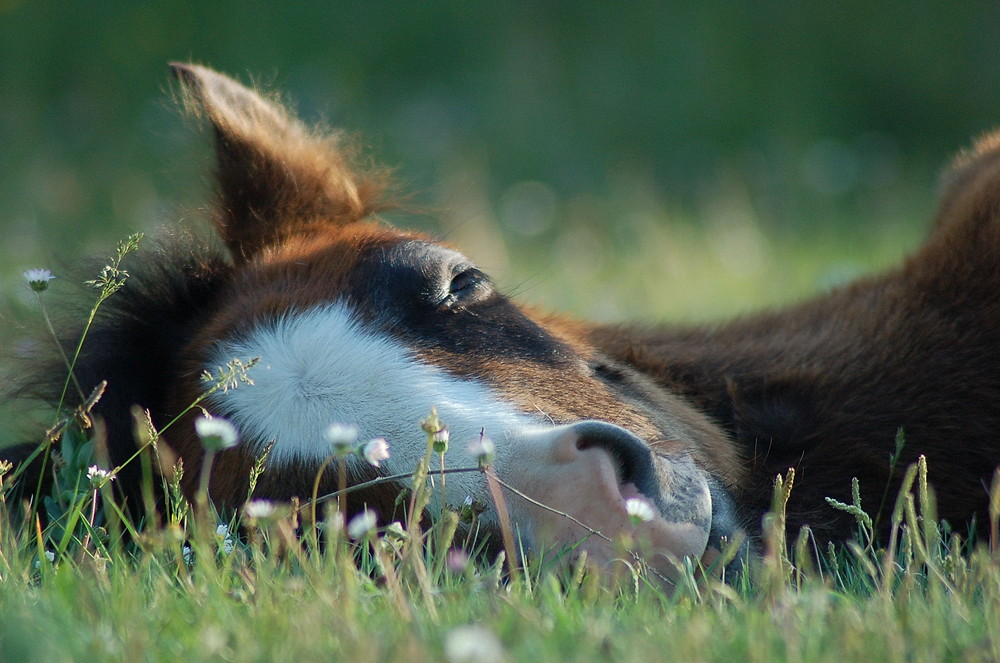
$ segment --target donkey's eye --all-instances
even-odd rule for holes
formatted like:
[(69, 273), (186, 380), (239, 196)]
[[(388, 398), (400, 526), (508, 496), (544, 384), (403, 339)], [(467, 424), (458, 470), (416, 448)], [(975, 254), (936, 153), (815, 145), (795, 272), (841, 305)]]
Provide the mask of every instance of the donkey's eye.
[(480, 299), (490, 291), (489, 279), (477, 268), (468, 268), (458, 273), (452, 278), (447, 295), (441, 303), (447, 307), (464, 304), (470, 304)]
[(450, 294), (460, 297), (472, 292), (479, 286), (484, 279), (484, 275), (475, 268), (471, 268), (463, 271), (454, 277), (450, 285)]

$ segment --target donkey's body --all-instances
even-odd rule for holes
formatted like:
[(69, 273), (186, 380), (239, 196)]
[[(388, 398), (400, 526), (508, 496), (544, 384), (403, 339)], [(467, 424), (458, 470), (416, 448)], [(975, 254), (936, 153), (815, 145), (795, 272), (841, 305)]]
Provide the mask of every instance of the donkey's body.
[[(234, 506), (246, 499), (250, 467), (268, 447), (272, 453), (255, 495), (279, 499), (310, 495), (317, 471), (330, 452), (322, 433), (330, 422), (356, 423), (363, 437), (384, 436), (393, 450), (382, 472), (409, 471), (426, 448), (417, 422), (434, 406), (451, 430), (450, 467), (475, 465), (464, 445), (484, 431), (497, 442), (496, 471), (503, 481), (609, 535), (635, 529), (625, 514), (624, 499), (639, 495), (656, 505), (657, 516), (637, 529), (665, 559), (711, 556), (740, 527), (755, 535), (769, 503), (774, 475), (794, 466), (798, 478), (787, 509), (792, 525), (809, 524), (820, 537), (843, 539), (852, 533), (851, 521), (824, 503), (827, 495), (846, 501), (855, 476), (871, 506), (897, 481), (888, 468), (898, 429), (907, 437), (900, 469), (922, 453), (928, 457), (943, 516), (957, 525), (986, 523), (988, 482), (1000, 458), (1000, 254), (1000, 176), (996, 144), (986, 141), (955, 166), (936, 228), (926, 246), (901, 268), (798, 306), (716, 327), (691, 329), (599, 327), (530, 315), (502, 296), (463, 255), (419, 235), (384, 227), (371, 217), (383, 204), (384, 177), (356, 169), (333, 140), (315, 136), (280, 108), (221, 75), (193, 65), (176, 65), (188, 101), (214, 128), (219, 165), (216, 227), (229, 255), (174, 241), (136, 261), (128, 284), (112, 300), (89, 341), (77, 375), (85, 388), (106, 378), (109, 390), (94, 411), (105, 419), (113, 461), (122, 462), (134, 452), (130, 407), (140, 405), (162, 427), (204, 391), (198, 376), (233, 358), (261, 358), (250, 374), (255, 383), (209, 397), (205, 407), (237, 425), (243, 443), (219, 457), (211, 488), (214, 500)], [(511, 516), (528, 544), (572, 544), (587, 537), (587, 530), (511, 494)], [(187, 477), (197, 477), (202, 454), (189, 414), (167, 432), (166, 441), (186, 462)], [(445, 501), (459, 505), (467, 495), (491, 503), (480, 474), (452, 474)], [(349, 500), (391, 513), (399, 485), (385, 485)], [(593, 536), (582, 545), (597, 559), (610, 559), (614, 552)], [(375, 476), (376, 470), (360, 462), (350, 466), (352, 482)], [(327, 470), (319, 488), (334, 490), (337, 475)], [(485, 513), (486, 530), (496, 527), (495, 513)]]

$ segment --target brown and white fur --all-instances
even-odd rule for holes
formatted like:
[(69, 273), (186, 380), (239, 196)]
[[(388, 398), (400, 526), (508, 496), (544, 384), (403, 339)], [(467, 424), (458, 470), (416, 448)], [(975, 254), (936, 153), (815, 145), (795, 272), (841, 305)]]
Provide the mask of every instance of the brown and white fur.
[[(847, 501), (853, 476), (870, 502), (899, 485), (888, 462), (898, 428), (907, 436), (902, 468), (922, 453), (928, 458), (943, 518), (986, 531), (988, 484), (1000, 454), (1000, 143), (986, 138), (952, 167), (936, 224), (925, 246), (900, 267), (799, 305), (715, 326), (693, 328), (596, 326), (525, 310), (509, 300), (462, 253), (425, 236), (388, 227), (377, 216), (389, 203), (385, 173), (363, 166), (341, 140), (308, 129), (273, 101), (204, 66), (175, 64), (187, 107), (212, 126), (218, 163), (215, 226), (226, 253), (175, 239), (132, 260), (132, 277), (98, 321), (77, 371), (84, 389), (106, 378), (109, 389), (95, 410), (105, 421), (114, 462), (134, 453), (130, 407), (141, 405), (161, 427), (204, 391), (199, 375), (234, 359), (260, 358), (249, 384), (209, 397), (206, 408), (236, 425), (242, 444), (218, 456), (210, 491), (216, 503), (237, 507), (247, 496), (249, 472), (256, 458), (274, 444), (255, 496), (281, 499), (310, 495), (317, 470), (330, 453), (323, 431), (332, 422), (357, 424), (361, 438), (386, 437), (393, 452), (380, 473), (411, 471), (426, 448), (418, 423), (435, 406), (451, 432), (448, 467), (475, 466), (465, 446), (484, 430), (497, 443), (496, 473), (512, 486), (612, 537), (634, 529), (625, 513), (624, 498), (644, 495), (659, 512), (636, 533), (664, 558), (709, 558), (741, 527), (755, 537), (769, 504), (774, 475), (796, 467), (796, 484), (788, 506), (789, 526), (809, 525), (820, 539), (845, 539), (853, 533), (852, 519), (826, 505), (827, 496)], [(506, 502), (526, 547), (582, 544), (594, 560), (611, 560), (615, 550), (577, 525), (510, 494)], [(202, 454), (190, 414), (168, 431), (166, 441), (186, 463), (186, 477), (197, 477)], [(456, 506), (468, 497), (493, 504), (482, 474), (450, 474), (445, 501)], [(391, 513), (400, 484), (353, 495), (349, 503)], [(353, 483), (376, 475), (375, 469), (359, 461), (349, 468)], [(490, 509), (483, 516), (484, 535), (496, 535), (497, 515)], [(320, 491), (336, 489), (336, 474), (327, 470)], [(126, 469), (124, 487), (138, 480)]]

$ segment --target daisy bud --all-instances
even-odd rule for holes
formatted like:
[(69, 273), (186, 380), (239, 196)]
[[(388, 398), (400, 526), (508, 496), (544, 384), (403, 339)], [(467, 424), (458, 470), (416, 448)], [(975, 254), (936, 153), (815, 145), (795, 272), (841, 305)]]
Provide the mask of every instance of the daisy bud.
[(377, 518), (374, 512), (366, 509), (351, 519), (347, 526), (347, 532), (349, 537), (355, 540), (360, 540), (367, 537), (375, 530), (377, 523)]
[(395, 521), (386, 527), (385, 533), (385, 537), (397, 541), (405, 541), (409, 539), (409, 535), (406, 531), (401, 523), (397, 521)]
[(432, 407), (430, 414), (426, 419), (421, 420), (420, 425), (422, 430), (430, 436), (443, 427), (439, 419), (436, 407)]
[(358, 427), (352, 424), (332, 423), (327, 428), (325, 432), (326, 438), (330, 442), (334, 455), (339, 458), (343, 458), (353, 452), (358, 436)]
[(195, 428), (205, 451), (213, 453), (237, 446), (237, 432), (231, 423), (225, 419), (218, 417), (200, 416), (195, 421)]
[(495, 458), (496, 452), (495, 445), (491, 439), (485, 435), (485, 432), (481, 432), (480, 437), (469, 444), (468, 450), (471, 456), (478, 461), (479, 467), (483, 468), (492, 464)]
[(115, 476), (109, 471), (100, 468), (96, 465), (88, 467), (87, 476), (92, 488), (97, 489), (101, 487), (105, 482), (114, 480)]
[(360, 454), (365, 460), (376, 468), (380, 467), (380, 461), (387, 460), (390, 456), (388, 442), (383, 438), (376, 438), (366, 443), (360, 450)]
[(23, 276), (33, 291), (38, 292), (42, 292), (48, 288), (49, 281), (55, 278), (48, 269), (32, 269), (24, 272)]
[(432, 433), (432, 445), (435, 453), (442, 454), (446, 452), (448, 448), (449, 438), (449, 433), (448, 428), (444, 426)]
[(637, 526), (645, 522), (652, 520), (656, 515), (654, 508), (650, 502), (644, 499), (638, 498), (628, 498), (625, 503), (626, 512), (632, 525)]

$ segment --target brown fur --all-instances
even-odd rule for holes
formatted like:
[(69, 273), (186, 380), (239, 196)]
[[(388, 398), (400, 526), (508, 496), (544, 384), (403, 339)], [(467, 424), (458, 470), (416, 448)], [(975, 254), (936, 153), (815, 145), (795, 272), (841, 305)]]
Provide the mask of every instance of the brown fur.
[[(173, 65), (185, 85), (188, 106), (198, 106), (214, 127), (219, 168), (217, 229), (240, 267), (233, 282), (217, 299), (217, 309), (182, 352), (180, 378), (170, 389), (169, 410), (179, 412), (199, 394), (204, 349), (248, 321), (304, 309), (343, 296), (360, 258), (410, 240), (430, 240), (413, 233), (391, 229), (362, 218), (384, 205), (376, 195), (385, 188), (381, 180), (353, 171), (336, 144), (316, 138), (281, 109), (208, 69), (185, 65)], [(627, 426), (668, 456), (687, 451), (716, 458), (720, 467), (726, 464), (721, 452), (704, 452), (691, 441), (706, 440), (706, 447), (722, 447), (723, 439), (713, 425), (675, 396), (661, 392), (622, 366), (638, 396), (630, 397), (595, 378), (590, 363), (607, 360), (597, 357), (579, 329), (552, 319), (549, 325), (566, 349), (558, 371), (546, 364), (496, 357), (497, 347), (470, 346), (459, 352), (430, 348), (418, 351), (423, 358), (457, 376), (484, 379), (523, 410), (540, 412), (557, 424), (595, 417)], [(221, 471), (213, 472), (212, 495), (219, 502), (237, 504), (246, 497), (248, 469), (253, 461), (237, 448), (218, 458)], [(312, 468), (284, 469), (264, 476), (262, 487), (273, 497), (288, 498), (311, 486)], [(169, 441), (190, 465), (186, 475), (193, 483), (200, 464), (200, 445), (191, 427), (193, 412)], [(500, 321), (521, 313), (502, 297), (495, 296)], [(375, 314), (383, 302), (364, 300), (352, 302), (362, 315)], [(333, 489), (330, 473), (323, 481), (324, 491)], [(372, 498), (384, 502), (387, 494)]]
[[(335, 134), (320, 135), (289, 116), (279, 103), (273, 103), (209, 69), (195, 65), (174, 63), (170, 67), (182, 82), (181, 95), (190, 114), (206, 116), (214, 130), (218, 165), (219, 201), (217, 206), (216, 225), (236, 261), (246, 261), (265, 247), (276, 245), (293, 233), (332, 221), (346, 223), (360, 220), (394, 205), (387, 198), (388, 174), (384, 169), (364, 168), (359, 162), (355, 149), (342, 136)], [(254, 169), (249, 178), (246, 168)]]
[[(441, 337), (413, 352), (456, 377), (478, 379), (525, 412), (540, 412), (559, 425), (594, 418), (620, 425), (644, 439), (658, 456), (671, 459), (687, 453), (733, 496), (752, 534), (769, 506), (774, 476), (794, 466), (798, 474), (789, 509), (790, 526), (810, 525), (820, 538), (847, 538), (853, 531), (852, 519), (826, 505), (825, 496), (849, 501), (851, 477), (858, 477), (866, 507), (873, 512), (886, 490), (893, 497), (902, 469), (922, 453), (928, 458), (942, 516), (960, 528), (974, 519), (981, 533), (987, 520), (987, 485), (1000, 457), (1000, 136), (990, 136), (958, 159), (944, 182), (940, 212), (927, 244), (898, 268), (797, 305), (719, 325), (690, 328), (589, 325), (521, 308), (487, 287), (472, 309), (420, 310)], [(104, 348), (84, 363), (94, 380), (104, 377), (105, 361), (128, 378), (109, 385), (109, 397), (97, 412), (127, 432), (127, 408), (132, 402), (151, 409), (156, 424), (168, 421), (201, 393), (206, 348), (249, 321), (290, 313), (361, 292), (350, 304), (363, 316), (375, 318), (388, 303), (357, 289), (358, 271), (409, 243), (430, 243), (427, 237), (382, 226), (372, 214), (389, 206), (385, 171), (359, 166), (356, 154), (339, 139), (318, 136), (273, 103), (219, 74), (195, 65), (174, 65), (188, 108), (208, 119), (214, 131), (218, 165), (217, 231), (229, 250), (231, 261), (190, 259), (178, 287), (156, 297), (139, 294), (135, 307), (157, 304), (164, 319), (181, 318), (179, 343), (143, 327), (136, 352), (170, 352), (162, 386), (146, 390), (146, 377)], [(211, 489), (215, 500), (236, 506), (247, 497), (247, 477), (254, 459), (239, 447), (219, 455)], [(256, 494), (276, 498), (310, 495), (316, 467), (272, 468), (262, 478)], [(192, 428), (193, 413), (168, 432), (168, 443), (185, 459), (188, 478), (198, 477), (202, 451)], [(136, 324), (144, 313), (129, 306), (102, 328), (115, 340), (115, 324)], [(897, 429), (904, 430), (907, 444), (894, 477), (888, 472)], [(394, 488), (365, 495), (360, 501), (391, 512)], [(128, 458), (131, 441), (111, 439), (112, 454)], [(326, 471), (319, 490), (326, 493), (337, 487), (333, 472)], [(404, 342), (419, 331), (401, 327), (386, 330)]]
[[(1000, 173), (996, 136), (961, 157), (950, 175), (935, 228), (927, 244), (900, 268), (863, 280), (806, 303), (717, 326), (690, 329), (617, 327), (596, 328), (590, 338), (609, 354), (651, 376), (661, 386), (685, 396), (725, 427), (749, 462), (748, 478), (734, 489), (737, 500), (758, 513), (767, 508), (772, 477), (792, 466), (799, 472), (789, 508), (791, 526), (809, 524), (823, 536), (843, 538), (851, 532), (851, 519), (830, 509), (823, 499), (828, 496), (849, 502), (850, 478), (858, 476), (866, 507), (874, 512), (886, 487), (893, 498), (904, 468), (920, 454), (926, 455), (939, 499), (941, 516), (960, 529), (975, 517), (980, 533), (986, 532), (988, 485), (1000, 458), (1000, 380), (996, 371), (1000, 359)], [(897, 429), (903, 429), (906, 445), (895, 476), (889, 477), (889, 458)]]

